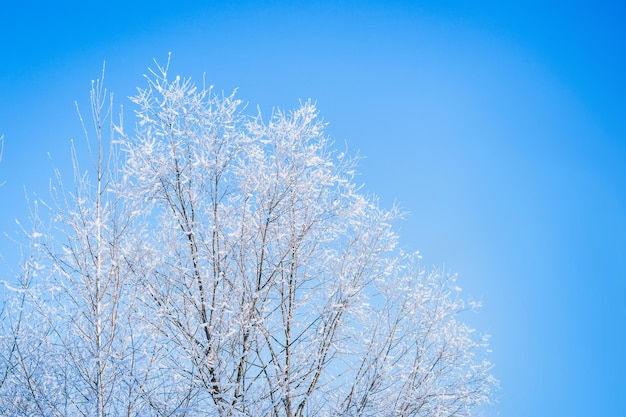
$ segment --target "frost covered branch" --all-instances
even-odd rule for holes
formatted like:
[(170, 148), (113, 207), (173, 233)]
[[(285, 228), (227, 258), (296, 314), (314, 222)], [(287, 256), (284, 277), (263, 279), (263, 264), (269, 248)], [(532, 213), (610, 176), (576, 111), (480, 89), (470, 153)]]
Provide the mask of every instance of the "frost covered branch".
[(138, 125), (133, 135), (111, 122), (111, 106), (101, 82), (94, 83), (91, 98), (93, 131), (80, 118), (90, 145), (89, 170), (82, 173), (76, 153), (74, 185), (69, 192), (59, 179), (49, 206), (52, 223), (47, 226), (37, 215), (33, 222), (33, 251), (24, 268), (30, 275), (28, 288), (15, 294), (13, 313), (3, 316), (0, 365), (0, 413), (54, 415), (317, 416), (472, 416), (490, 402), (495, 385), (485, 341), (461, 321), (464, 312), (476, 307), (462, 299), (453, 274), (421, 267), (418, 256), (399, 251), (393, 225), (402, 213), (382, 208), (354, 182), (357, 159), (335, 150), (311, 101), (290, 112), (275, 111), (269, 119), (244, 113), (244, 103), (232, 94), (218, 94), (210, 87), (199, 88), (188, 78), (168, 76), (168, 66), (157, 66), (134, 98)]

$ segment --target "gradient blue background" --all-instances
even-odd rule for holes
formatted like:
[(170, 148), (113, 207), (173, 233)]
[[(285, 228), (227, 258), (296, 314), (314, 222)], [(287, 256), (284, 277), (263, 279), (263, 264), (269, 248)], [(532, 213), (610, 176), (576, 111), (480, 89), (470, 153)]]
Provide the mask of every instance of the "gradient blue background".
[[(421, 250), (425, 264), (443, 266), (459, 273), (459, 285), (485, 305), (479, 314), (466, 317), (478, 330), (492, 333), (494, 372), (503, 385), (487, 415), (513, 416), (626, 416), (626, 6), (619, 2), (468, 2), (417, 1), (207, 2), (122, 1), (92, 2), (0, 2), (0, 133), (5, 135), (4, 157), (0, 169), (0, 231), (17, 235), (16, 217), (27, 223), (25, 194), (46, 197), (53, 165), (69, 173), (69, 143), (72, 138), (84, 150), (83, 138), (74, 107), (74, 99), (88, 112), (88, 91), (106, 59), (108, 88), (116, 93), (117, 104), (126, 104), (126, 120), (134, 123), (128, 100), (154, 57), (163, 62), (172, 51), (172, 72), (193, 76), (199, 83), (204, 72), (208, 83), (228, 92), (239, 86), (239, 97), (269, 114), (273, 107), (294, 108), (300, 99), (315, 99), (333, 139), (364, 155), (359, 180), (388, 208), (396, 200), (412, 214), (398, 225), (404, 247)], [(9, 239), (0, 236), (0, 279), (6, 279), (17, 267), (19, 252)]]

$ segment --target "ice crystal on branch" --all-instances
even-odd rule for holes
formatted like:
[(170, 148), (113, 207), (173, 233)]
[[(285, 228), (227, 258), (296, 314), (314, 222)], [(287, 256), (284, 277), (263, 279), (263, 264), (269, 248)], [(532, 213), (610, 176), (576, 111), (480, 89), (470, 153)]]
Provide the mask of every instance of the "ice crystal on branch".
[[(398, 250), (393, 223), (402, 213), (378, 207), (377, 201), (362, 193), (354, 180), (357, 159), (335, 150), (311, 101), (290, 112), (276, 111), (267, 119), (245, 113), (240, 99), (198, 87), (188, 78), (167, 78), (167, 67), (157, 67), (134, 98), (138, 122), (134, 134), (127, 135), (122, 123), (113, 126), (100, 82), (93, 87), (92, 103), (96, 134), (89, 174), (76, 176), (73, 192), (60, 186), (50, 206), (55, 223), (49, 228), (35, 220), (32, 236), (37, 245), (24, 267), (23, 290), (14, 294), (15, 309), (3, 312), (0, 366), (0, 412), (51, 415), (96, 415), (327, 416), (470, 416), (490, 401), (494, 385), (485, 341), (460, 320), (463, 312), (474, 307), (462, 299), (453, 275), (420, 267), (419, 257)], [(28, 278), (36, 268), (39, 279)]]

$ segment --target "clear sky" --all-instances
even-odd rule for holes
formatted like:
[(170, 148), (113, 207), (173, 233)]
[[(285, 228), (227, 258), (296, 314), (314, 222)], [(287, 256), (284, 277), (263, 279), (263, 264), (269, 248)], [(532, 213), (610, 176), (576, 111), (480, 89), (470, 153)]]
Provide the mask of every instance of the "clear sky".
[[(112, 0), (104, 2), (0, 2), (0, 134), (6, 136), (0, 175), (0, 231), (16, 236), (16, 217), (27, 224), (28, 212), (25, 194), (45, 197), (53, 165), (68, 173), (70, 139), (82, 146), (81, 130), (73, 104), (76, 99), (86, 112), (91, 80), (99, 77), (104, 60), (108, 87), (126, 107), (126, 120), (132, 122), (132, 108), (127, 101), (154, 58), (164, 62), (172, 51), (172, 72), (203, 79), (228, 93), (238, 86), (239, 96), (268, 115), (275, 106), (288, 109), (309, 98), (316, 101), (332, 138), (364, 156), (360, 176), (366, 191), (378, 195), (384, 207), (398, 201), (411, 215), (398, 226), (404, 247), (421, 250), (425, 265), (443, 265), (459, 274), (459, 283), (466, 293), (484, 302), (480, 313), (466, 318), (480, 330), (492, 333), (494, 371), (503, 386), (488, 414), (515, 417), (542, 416), (625, 416), (626, 412), (626, 5), (617, 1), (517, 1), (442, 1), (177, 2)], [(17, 266), (19, 254), (10, 240), (0, 236), (1, 280)]]

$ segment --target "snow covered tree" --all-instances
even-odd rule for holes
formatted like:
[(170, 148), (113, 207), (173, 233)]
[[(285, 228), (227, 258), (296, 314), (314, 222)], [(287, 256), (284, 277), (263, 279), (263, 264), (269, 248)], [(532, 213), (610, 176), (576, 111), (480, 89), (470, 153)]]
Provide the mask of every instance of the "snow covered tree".
[[(92, 164), (93, 183), (86, 175), (76, 176), (76, 192), (56, 191), (52, 229), (35, 220), (33, 256), (25, 263), (22, 288), (15, 291), (13, 313), (3, 318), (2, 343), (6, 353), (0, 359), (0, 407), (17, 406), (6, 399), (19, 393), (21, 411), (42, 415), (334, 416), (472, 416), (490, 401), (495, 384), (487, 356), (487, 342), (461, 321), (460, 314), (477, 306), (461, 299), (454, 275), (420, 267), (419, 256), (400, 251), (392, 225), (401, 215), (397, 209), (385, 210), (361, 191), (354, 179), (357, 160), (333, 148), (310, 101), (291, 112), (276, 111), (268, 118), (247, 115), (234, 95), (218, 95), (209, 87), (198, 88), (190, 79), (168, 78), (168, 67), (157, 66), (133, 100), (139, 123), (130, 135), (121, 122), (112, 128), (112, 138), (98, 136)], [(101, 84), (91, 94), (96, 133), (103, 126)]]
[(97, 81), (91, 89), (92, 130), (82, 123), (89, 148), (88, 170), (83, 171), (73, 148), (74, 179), (72, 188), (67, 189), (58, 171), (49, 202), (34, 201), (31, 215), (32, 231), (28, 232), (30, 247), (15, 288), (9, 287), (16, 295), (4, 305), (0, 338), (0, 373), (0, 415), (82, 416), (143, 415), (160, 380), (153, 379), (155, 359), (162, 348), (151, 342), (155, 339), (142, 329), (141, 316), (142, 312), (140, 288), (133, 279), (131, 267), (139, 253), (134, 242), (136, 225), (132, 202), (123, 201), (116, 191), (119, 186), (119, 153), (112, 135), (111, 114), (112, 102), (108, 100), (102, 82)]

